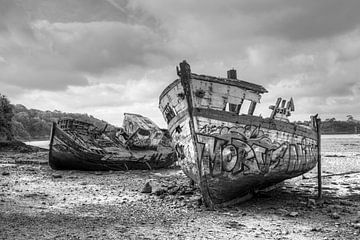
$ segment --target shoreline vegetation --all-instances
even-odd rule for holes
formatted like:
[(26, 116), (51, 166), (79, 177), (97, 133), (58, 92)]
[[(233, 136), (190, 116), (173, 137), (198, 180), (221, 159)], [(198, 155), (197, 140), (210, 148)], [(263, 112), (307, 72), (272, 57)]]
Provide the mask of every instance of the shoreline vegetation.
[(7, 97), (0, 93), (0, 142), (6, 142), (19, 141), (23, 142), (49, 140), (52, 123), (64, 118), (72, 118), (90, 123), (96, 127), (101, 129), (106, 126), (108, 130), (112, 130), (116, 127), (104, 121), (96, 118), (91, 115), (78, 113), (67, 113), (56, 110), (52, 111), (48, 110), (44, 111), (36, 109), (29, 109), (20, 104), (11, 104)]

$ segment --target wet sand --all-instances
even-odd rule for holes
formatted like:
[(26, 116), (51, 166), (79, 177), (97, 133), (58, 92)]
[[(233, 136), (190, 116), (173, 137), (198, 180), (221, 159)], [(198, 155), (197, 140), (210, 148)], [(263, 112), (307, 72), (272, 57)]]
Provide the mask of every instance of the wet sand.
[[(148, 171), (108, 172), (56, 171), (49, 168), (47, 164), (47, 152), (27, 153), (0, 152), (0, 239), (231, 239), (360, 239), (360, 159), (360, 140), (353, 140), (349, 143), (345, 140), (324, 140), (323, 153), (323, 200), (317, 200), (317, 187), (316, 170), (297, 178), (285, 182), (283, 186), (268, 193), (260, 193), (250, 201), (228, 208), (209, 211), (203, 207), (198, 189), (189, 187), (188, 180), (179, 169)], [(152, 193), (140, 193), (147, 181), (152, 187)]]

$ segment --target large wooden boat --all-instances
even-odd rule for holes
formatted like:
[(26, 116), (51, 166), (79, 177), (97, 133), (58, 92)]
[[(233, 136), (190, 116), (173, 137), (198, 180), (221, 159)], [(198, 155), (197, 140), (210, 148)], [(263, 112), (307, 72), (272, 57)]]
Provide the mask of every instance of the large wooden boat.
[[(235, 70), (229, 70), (227, 78), (221, 78), (195, 74), (191, 72), (190, 66), (187, 62), (183, 61), (177, 71), (180, 78), (171, 83), (162, 93), (159, 100), (159, 107), (168, 124), (168, 128), (174, 142), (180, 165), (187, 176), (194, 180), (200, 187), (205, 204), (211, 208), (217, 205), (223, 206), (245, 200), (258, 190), (269, 187), (290, 178), (298, 176), (314, 168), (317, 162), (319, 137), (318, 132), (318, 117), (312, 117), (309, 126), (293, 124), (289, 122), (288, 117), (294, 109), (293, 99), (287, 101), (279, 98), (274, 106), (271, 106), (272, 112), (269, 118), (254, 115), (256, 104), (260, 102), (261, 94), (268, 92), (264, 87), (237, 79)], [(250, 103), (244, 114), (240, 114), (244, 110), (245, 102)]]
[(126, 113), (124, 119), (124, 126), (116, 131), (106, 131), (106, 127), (100, 130), (94, 127), (94, 125), (74, 119), (62, 119), (57, 124), (53, 123), (50, 141), (49, 158), (49, 164), (52, 169), (60, 169), (93, 170), (99, 171), (108, 170), (156, 169), (170, 167), (176, 160), (176, 154), (169, 139), (165, 139), (164, 132), (149, 119), (137, 114), (130, 114)]

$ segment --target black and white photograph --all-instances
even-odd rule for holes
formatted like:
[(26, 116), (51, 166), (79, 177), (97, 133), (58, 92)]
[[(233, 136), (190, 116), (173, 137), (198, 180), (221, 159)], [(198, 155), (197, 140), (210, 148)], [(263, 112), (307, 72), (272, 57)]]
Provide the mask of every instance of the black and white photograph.
[(77, 239), (234, 239), (317, 240), (360, 239), (360, 0), (63, 0), (0, 0), (0, 239), (8, 240)]

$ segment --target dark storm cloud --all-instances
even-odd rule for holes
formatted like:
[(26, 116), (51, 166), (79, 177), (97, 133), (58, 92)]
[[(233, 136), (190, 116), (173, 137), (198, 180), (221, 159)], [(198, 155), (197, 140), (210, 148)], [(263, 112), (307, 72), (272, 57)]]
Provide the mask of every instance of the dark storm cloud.
[(296, 0), (248, 0), (244, 1), (230, 0), (225, 2), (216, 0), (196, 1), (153, 1), (135, 1), (147, 11), (151, 12), (155, 16), (159, 18), (167, 18), (172, 24), (173, 22), (169, 17), (174, 15), (174, 19), (181, 19), (185, 21), (179, 22), (176, 27), (188, 23), (187, 19), (192, 19), (194, 23), (203, 22), (205, 27), (212, 29), (214, 34), (225, 33), (232, 37), (236, 36), (243, 38), (258, 36), (269, 37), (283, 38), (287, 40), (307, 40), (330, 37), (334, 36), (355, 30), (360, 25), (360, 14), (358, 14), (360, 7), (360, 1), (356, 0), (346, 0), (342, 1), (334, 0), (304, 0), (300, 1)]
[(128, 24), (139, 24), (149, 26), (156, 27), (157, 23), (156, 19), (154, 17), (147, 14), (140, 9), (131, 7), (128, 0), (75, 0), (61, 0), (61, 2), (54, 0), (20, 0), (19, 2), (24, 10), (35, 19), (44, 19), (50, 22), (66, 23), (79, 22), (85, 23), (103, 21), (116, 22), (120, 22)]
[(15, 85), (26, 88), (52, 90), (63, 90), (70, 86), (83, 86), (89, 83), (83, 75), (93, 75), (100, 76), (107, 71), (121, 69), (125, 72), (129, 69), (143, 67), (143, 73), (146, 68), (159, 66), (171, 58), (170, 51), (163, 39), (163, 33), (156, 27), (157, 23), (155, 19), (138, 8), (128, 6), (127, 1), (117, 1), (113, 0), (103, 1), (45, 1), (41, 0), (33, 1), (24, 0), (20, 1), (1, 1), (0, 32), (0, 69), (3, 73), (0, 80)]
[[(262, 26), (259, 31), (268, 35), (282, 37), (289, 40), (312, 40), (332, 37), (349, 32), (353, 31), (359, 27), (360, 23), (360, 16), (359, 12), (360, 6), (360, 1), (356, 0), (347, 0), (343, 1), (333, 0), (322, 0), (312, 1), (308, 0), (302, 1), (293, 1), (283, 1), (279, 2), (282, 7), (279, 7), (279, 11), (272, 10), (268, 17), (269, 18), (273, 17), (274, 21), (270, 21)], [(279, 13), (279, 17), (276, 17), (275, 13)]]
[(44, 40), (50, 43), (53, 51), (67, 58), (75, 69), (82, 71), (96, 74), (100, 74), (108, 69), (117, 68), (125, 68), (129, 66), (156, 66), (158, 61), (169, 58), (166, 45), (160, 36), (149, 28), (139, 25), (129, 25), (118, 22), (102, 22), (80, 23), (50, 23), (46, 21), (41, 21), (34, 25)]

